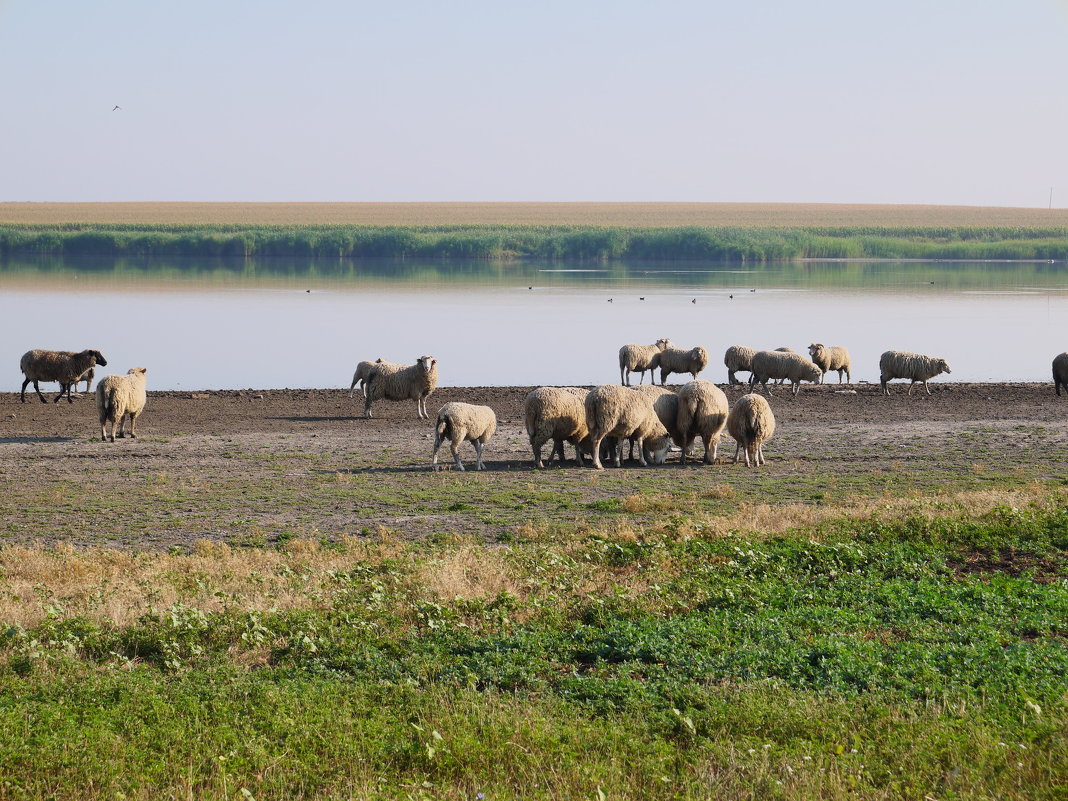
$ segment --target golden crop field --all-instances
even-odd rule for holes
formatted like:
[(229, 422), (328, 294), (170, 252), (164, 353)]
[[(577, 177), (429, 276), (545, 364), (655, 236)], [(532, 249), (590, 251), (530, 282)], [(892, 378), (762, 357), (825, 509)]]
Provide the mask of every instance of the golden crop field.
[(542, 203), (538, 202), (406, 203), (197, 203), (173, 202), (119, 203), (7, 203), (0, 203), (0, 223), (54, 224), (59, 223), (133, 224), (340, 225), (416, 225), (579, 225), (640, 227), (713, 226), (764, 227), (772, 226), (991, 227), (1068, 227), (1068, 209), (911, 205), (819, 204), (792, 203)]

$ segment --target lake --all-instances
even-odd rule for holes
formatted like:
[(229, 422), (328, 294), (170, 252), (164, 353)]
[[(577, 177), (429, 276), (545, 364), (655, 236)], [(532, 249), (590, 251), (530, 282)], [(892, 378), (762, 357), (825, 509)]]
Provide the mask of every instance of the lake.
[(651, 343), (664, 335), (680, 346), (704, 345), (712, 356), (703, 378), (725, 382), (722, 354), (731, 343), (761, 348), (788, 346), (802, 353), (812, 341), (846, 346), (853, 354), (853, 380), (878, 382), (878, 356), (886, 349), (913, 350), (947, 358), (955, 381), (1050, 381), (1051, 358), (1068, 348), (1068, 268), (1062, 263), (811, 262), (751, 267), (686, 263), (602, 265), (579, 269), (549, 263), (423, 262), (193, 262), (69, 259), (9, 260), (0, 264), (0, 365), (0, 391), (17, 391), (22, 383), (18, 358), (28, 349), (101, 350), (110, 362), (98, 375), (146, 366), (150, 389), (347, 388), (358, 360), (380, 358), (408, 364), (427, 352), (438, 358), (442, 386), (599, 384), (619, 381), (617, 350), (626, 343)]

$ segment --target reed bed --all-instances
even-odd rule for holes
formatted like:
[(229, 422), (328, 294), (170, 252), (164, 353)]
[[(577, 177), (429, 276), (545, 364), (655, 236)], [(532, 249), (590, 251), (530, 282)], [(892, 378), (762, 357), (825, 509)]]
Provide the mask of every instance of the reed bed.
[(943, 226), (719, 227), (628, 227), (500, 225), (438, 226), (101, 224), (94, 223), (0, 224), (0, 255), (55, 254), (86, 256), (183, 256), (217, 258), (277, 257), (359, 259), (379, 257), (496, 260), (535, 259), (565, 261), (654, 260), (710, 260), (749, 263), (803, 259), (1068, 260), (1068, 227)]

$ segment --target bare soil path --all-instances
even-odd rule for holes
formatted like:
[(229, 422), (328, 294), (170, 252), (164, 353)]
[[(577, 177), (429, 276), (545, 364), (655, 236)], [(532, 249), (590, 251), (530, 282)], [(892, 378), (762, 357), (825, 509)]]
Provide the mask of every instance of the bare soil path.
[[(404, 537), (459, 533), (505, 542), (517, 526), (574, 526), (626, 513), (634, 520), (663, 519), (673, 513), (710, 516), (745, 503), (824, 503), (841, 496), (915, 496), (987, 486), (1019, 486), (1039, 482), (1068, 483), (1068, 398), (1056, 396), (1050, 384), (965, 384), (938, 382), (928, 398), (920, 387), (908, 398), (906, 384), (893, 384), (891, 397), (882, 396), (877, 385), (805, 385), (797, 398), (781, 387), (770, 400), (778, 422), (777, 435), (766, 448), (769, 464), (759, 471), (728, 463), (735, 444), (725, 435), (716, 466), (678, 465), (677, 454), (660, 468), (533, 470), (521, 407), (529, 387), (440, 388), (429, 401), (431, 411), (452, 400), (489, 404), (498, 412), (499, 430), (487, 449), (488, 472), (429, 471), (433, 422), (417, 419), (414, 402), (375, 404), (373, 419), (362, 419), (362, 400), (341, 389), (152, 392), (135, 440), (100, 443), (93, 397), (42, 405), (35, 397), (0, 392), (0, 544), (104, 545), (130, 549), (186, 548), (199, 538), (255, 546), (293, 537), (332, 539), (385, 527)], [(463, 458), (473, 465), (473, 449), (466, 445)], [(726, 389), (732, 401), (743, 393), (738, 387)]]

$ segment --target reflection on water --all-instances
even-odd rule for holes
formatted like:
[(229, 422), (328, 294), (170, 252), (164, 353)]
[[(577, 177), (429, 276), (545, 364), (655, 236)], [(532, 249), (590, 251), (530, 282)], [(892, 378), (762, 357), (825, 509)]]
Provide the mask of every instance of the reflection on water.
[(748, 269), (707, 263), (595, 264), (574, 268), (545, 263), (272, 260), (195, 261), (101, 259), (10, 261), (0, 264), (0, 366), (0, 391), (21, 387), (18, 359), (28, 348), (100, 349), (110, 361), (104, 372), (124, 372), (129, 366), (148, 366), (152, 389), (348, 387), (357, 360), (380, 357), (408, 364), (425, 352), (439, 357), (443, 385), (590, 384), (618, 381), (618, 346), (667, 336), (680, 345), (704, 344), (713, 355), (706, 377), (723, 382), (722, 352), (733, 343), (770, 348), (786, 345), (803, 352), (811, 341), (846, 345), (853, 354), (855, 379), (878, 381), (878, 354), (891, 347), (945, 356), (959, 381), (1049, 380), (1051, 358), (1067, 349), (1068, 275), (1065, 265), (1040, 263), (818, 262), (775, 264)]

